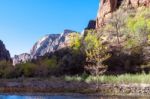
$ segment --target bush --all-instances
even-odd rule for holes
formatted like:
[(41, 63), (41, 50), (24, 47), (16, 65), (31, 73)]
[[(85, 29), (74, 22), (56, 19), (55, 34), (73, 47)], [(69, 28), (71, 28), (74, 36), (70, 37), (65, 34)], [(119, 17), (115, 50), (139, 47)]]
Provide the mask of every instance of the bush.
[(13, 78), (17, 76), (13, 73), (16, 73), (14, 71), (14, 67), (12, 66), (6, 66), (4, 70), (2, 71), (4, 72), (2, 77), (5, 78)]
[(14, 67), (12, 66), (10, 61), (7, 61), (4, 60), (0, 61), (0, 77), (7, 78), (9, 78), (14, 77), (13, 73), (14, 71)]
[(38, 64), (36, 65), (38, 65), (36, 69), (36, 73), (34, 73), (38, 76), (46, 76), (55, 74), (55, 72), (56, 72), (58, 68), (57, 57), (55, 56), (53, 56), (49, 58), (47, 57), (39, 61), (41, 62)]
[(28, 63), (21, 64), (21, 67), (23, 71), (23, 76), (28, 77), (33, 77), (34, 76), (35, 68), (36, 70), (36, 65), (34, 63), (26, 62)]
[(84, 69), (85, 57), (83, 53), (77, 50), (73, 50), (71, 47), (71, 49), (67, 49), (63, 52), (67, 52), (65, 55), (64, 53), (60, 60), (58, 61), (60, 74), (66, 75), (65, 74), (69, 75), (73, 75), (83, 73), (84, 71)]

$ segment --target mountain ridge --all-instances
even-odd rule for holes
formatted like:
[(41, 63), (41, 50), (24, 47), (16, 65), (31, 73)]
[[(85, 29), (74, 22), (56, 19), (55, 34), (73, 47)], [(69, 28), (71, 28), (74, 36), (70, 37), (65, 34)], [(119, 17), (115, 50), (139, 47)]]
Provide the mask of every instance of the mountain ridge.
[(13, 65), (14, 65), (27, 62), (27, 61), (31, 61), (32, 59), (36, 59), (38, 57), (43, 56), (48, 53), (54, 52), (65, 47), (68, 47), (69, 46), (70, 38), (71, 33), (73, 35), (77, 33), (76, 31), (68, 30), (70, 29), (65, 29), (64, 32), (63, 32), (59, 34), (48, 34), (43, 37), (40, 39), (35, 43), (30, 51), (30, 53), (23, 53), (19, 55), (15, 55), (13, 58)]
[(0, 40), (0, 60), (3, 60), (10, 61), (11, 59), (9, 51), (7, 50), (4, 43)]

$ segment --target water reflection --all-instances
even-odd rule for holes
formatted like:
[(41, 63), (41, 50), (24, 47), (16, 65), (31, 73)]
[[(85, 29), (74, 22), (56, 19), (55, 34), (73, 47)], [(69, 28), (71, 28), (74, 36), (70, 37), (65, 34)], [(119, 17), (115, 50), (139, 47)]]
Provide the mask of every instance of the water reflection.
[[(93, 99), (91, 97), (83, 96), (24, 96), (10, 95), (0, 95), (0, 99)], [(95, 99), (97, 98), (92, 97)]]
[(12, 95), (0, 95), (0, 99), (150, 99), (150, 97), (127, 97), (113, 96), (26, 96)]

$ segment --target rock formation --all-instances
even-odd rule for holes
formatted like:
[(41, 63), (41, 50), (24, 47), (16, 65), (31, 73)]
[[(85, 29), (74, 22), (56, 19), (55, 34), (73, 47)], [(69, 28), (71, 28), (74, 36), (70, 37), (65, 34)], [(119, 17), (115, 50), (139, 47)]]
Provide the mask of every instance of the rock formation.
[(96, 27), (96, 21), (94, 20), (90, 20), (87, 27), (86, 26), (85, 30), (90, 29), (95, 29)]
[(135, 7), (144, 6), (149, 6), (150, 8), (150, 0), (127, 0), (127, 3), (125, 3), (129, 5), (130, 3), (133, 7), (137, 8)]
[(14, 65), (27, 62), (28, 61), (32, 61), (30, 60), (35, 59), (40, 56), (43, 56), (48, 53), (54, 52), (60, 49), (70, 46), (70, 39), (76, 35), (77, 33), (75, 31), (69, 30), (64, 30), (64, 32), (60, 34), (50, 34), (45, 36), (35, 43), (32, 49), (31, 50), (30, 54), (24, 53), (20, 55), (15, 55), (13, 59), (13, 65)]
[(31, 50), (31, 56), (35, 57), (36, 56), (42, 56), (48, 52), (48, 48), (50, 52), (51, 51), (52, 51), (56, 50), (55, 46), (53, 44), (55, 40), (59, 37), (59, 34), (49, 34), (51, 35), (47, 35), (42, 38), (38, 41), (37, 41)]
[(97, 17), (96, 22), (96, 28), (100, 28), (104, 23), (104, 21), (106, 18), (111, 16), (112, 12), (116, 10), (117, 6), (117, 1), (119, 0), (101, 0), (101, 2), (99, 6), (101, 6), (99, 8)]
[(71, 34), (76, 34), (75, 31), (68, 30), (64, 30), (64, 32), (60, 34), (50, 34), (45, 36), (36, 43), (31, 50), (31, 54), (32, 58), (36, 58), (36, 57), (45, 55), (46, 53), (50, 53), (65, 47), (69, 46), (69, 44), (71, 36), (74, 36)]
[(25, 63), (32, 60), (31, 59), (31, 58), (30, 54), (26, 53), (22, 53), (24, 54), (17, 55), (16, 54), (12, 60), (13, 60), (13, 65), (20, 64), (21, 63)]
[(111, 17), (114, 11), (116, 10), (122, 5), (127, 7), (130, 6), (134, 8), (136, 8), (142, 6), (146, 6), (150, 7), (150, 0), (101, 0), (100, 4), (99, 7), (100, 5), (98, 12), (96, 22), (96, 28), (98, 29), (102, 27), (105, 23), (106, 20)]
[(11, 60), (9, 51), (5, 48), (5, 46), (1, 40), (0, 41), (0, 60), (4, 60), (8, 61)]

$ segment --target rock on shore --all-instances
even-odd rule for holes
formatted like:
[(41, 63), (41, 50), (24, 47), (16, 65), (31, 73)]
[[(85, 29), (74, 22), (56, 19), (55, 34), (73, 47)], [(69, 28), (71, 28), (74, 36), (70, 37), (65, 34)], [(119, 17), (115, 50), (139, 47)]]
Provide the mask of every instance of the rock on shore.
[(59, 78), (43, 79), (38, 79), (34, 78), (36, 79), (28, 79), (20, 80), (22, 79), (14, 80), (0, 80), (0, 92), (3, 93), (21, 93), (28, 92), (39, 93), (37, 92), (44, 93), (80, 93), (88, 94), (93, 93), (103, 95), (137, 95), (142, 96), (140, 95), (145, 95), (149, 96), (150, 94), (150, 84), (109, 84), (99, 83), (98, 90), (97, 88), (97, 84), (95, 83), (90, 83), (75, 81), (65, 81)]

